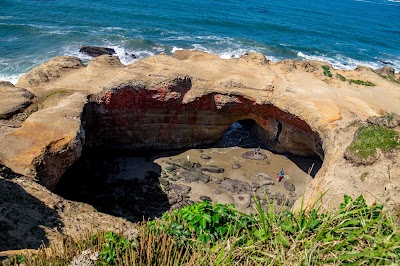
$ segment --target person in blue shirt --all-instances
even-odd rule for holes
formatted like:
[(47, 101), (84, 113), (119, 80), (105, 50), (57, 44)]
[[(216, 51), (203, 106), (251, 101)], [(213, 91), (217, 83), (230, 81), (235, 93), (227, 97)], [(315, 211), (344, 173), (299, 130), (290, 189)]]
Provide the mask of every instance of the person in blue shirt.
[(283, 168), (282, 168), (278, 175), (278, 182), (279, 182), (283, 179), (284, 175), (284, 173)]

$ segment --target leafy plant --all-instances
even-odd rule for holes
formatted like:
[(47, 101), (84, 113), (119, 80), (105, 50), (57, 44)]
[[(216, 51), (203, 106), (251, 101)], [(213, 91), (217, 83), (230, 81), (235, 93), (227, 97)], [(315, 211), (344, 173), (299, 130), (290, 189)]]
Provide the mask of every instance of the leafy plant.
[(358, 80), (350, 79), (349, 81), (350, 85), (352, 83), (359, 85), (368, 86), (376, 86), (376, 84), (369, 81)]
[(224, 239), (229, 232), (245, 230), (245, 229), (251, 227), (255, 222), (253, 215), (246, 215), (235, 210), (233, 205), (216, 204), (212, 205), (209, 201), (203, 201), (203, 202), (185, 207), (179, 210), (175, 210), (169, 214), (164, 214), (161, 222), (150, 222), (149, 228), (156, 231), (165, 230), (171, 235), (177, 238), (180, 242), (184, 242), (190, 239), (199, 241), (205, 243), (214, 242), (218, 240)]
[(102, 249), (100, 253), (101, 261), (102, 265), (121, 265), (125, 262), (125, 258), (124, 253), (131, 248), (135, 248), (137, 244), (133, 241), (130, 241), (123, 237), (118, 235), (113, 232), (106, 232), (105, 235), (104, 242), (102, 245)]
[(336, 77), (340, 79), (342, 81), (346, 81), (346, 78), (342, 75), (340, 74), (336, 74)]
[(322, 66), (323, 72), (323, 73), (325, 76), (332, 77), (331, 70), (330, 72), (330, 67), (326, 65), (324, 65)]

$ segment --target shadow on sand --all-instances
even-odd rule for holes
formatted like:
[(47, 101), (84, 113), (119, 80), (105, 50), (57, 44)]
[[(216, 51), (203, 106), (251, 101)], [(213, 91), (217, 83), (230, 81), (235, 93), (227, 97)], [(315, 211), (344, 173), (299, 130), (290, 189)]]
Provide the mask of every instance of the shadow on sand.
[[(119, 151), (105, 151), (95, 150), (90, 152), (86, 150), (80, 159), (67, 171), (58, 184), (55, 192), (65, 198), (90, 204), (99, 211), (115, 216), (122, 217), (130, 221), (135, 222), (151, 219), (159, 217), (176, 203), (175, 199), (171, 199), (171, 190), (167, 194), (161, 189), (160, 178), (162, 174), (160, 166), (154, 162), (157, 158), (178, 155), (186, 150), (165, 151), (141, 153), (126, 153)], [(238, 147), (252, 149), (260, 147), (265, 148), (253, 137), (248, 130), (235, 122), (226, 132), (222, 138), (216, 143), (196, 148), (200, 149), (215, 148)], [(284, 155), (306, 173), (314, 162), (313, 177), (323, 163), (318, 159), (288, 155)]]

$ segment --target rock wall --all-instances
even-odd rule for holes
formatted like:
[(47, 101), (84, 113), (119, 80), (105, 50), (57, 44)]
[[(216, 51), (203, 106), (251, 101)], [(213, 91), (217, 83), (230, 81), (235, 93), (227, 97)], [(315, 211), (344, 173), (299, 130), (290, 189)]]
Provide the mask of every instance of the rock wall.
[(134, 150), (168, 149), (185, 148), (216, 142), (220, 138), (233, 122), (246, 119), (253, 119), (257, 124), (253, 130), (254, 134), (265, 144), (273, 150), (280, 152), (287, 152), (299, 155), (317, 155), (323, 160), (322, 142), (318, 134), (310, 128), (308, 124), (299, 118), (280, 109), (270, 104), (262, 105), (244, 97), (218, 93), (211, 93), (184, 103), (185, 94), (191, 89), (191, 78), (185, 77), (175, 80), (172, 84), (157, 88), (147, 88), (143, 85), (130, 85), (108, 90), (92, 98), (94, 102), (88, 105), (84, 116), (84, 123), (87, 136), (86, 140), (88, 145), (92, 147), (103, 147), (115, 149)]

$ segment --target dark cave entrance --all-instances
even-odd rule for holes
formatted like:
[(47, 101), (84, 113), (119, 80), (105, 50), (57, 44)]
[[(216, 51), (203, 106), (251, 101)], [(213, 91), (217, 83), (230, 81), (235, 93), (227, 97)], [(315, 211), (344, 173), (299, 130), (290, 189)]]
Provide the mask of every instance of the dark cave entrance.
[[(195, 202), (202, 198), (193, 200), (188, 197), (187, 191), (187, 184), (181, 183), (165, 190), (166, 185), (171, 186), (172, 182), (166, 176), (166, 170), (154, 161), (161, 158), (174, 157), (180, 157), (172, 161), (186, 160), (187, 155), (182, 155), (189, 149), (168, 150), (149, 150), (141, 152), (136, 152), (85, 147), (81, 158), (70, 167), (60, 180), (56, 187), (55, 192), (67, 199), (88, 203), (99, 211), (116, 216), (122, 217), (134, 222), (157, 218), (170, 209)], [(271, 148), (261, 142), (254, 133), (258, 125), (253, 119), (244, 119), (233, 123), (225, 132), (221, 138), (215, 143), (198, 146), (190, 155), (193, 166), (191, 170), (198, 171), (194, 165), (207, 165), (208, 161), (197, 157), (196, 153), (211, 154), (213, 158), (213, 164), (220, 165), (227, 159), (214, 151), (219, 149), (237, 151), (241, 149), (251, 150), (259, 148), (267, 151)], [(292, 162), (305, 173), (313, 166), (311, 174), (313, 178), (323, 163), (319, 156), (298, 156), (290, 154), (279, 154), (276, 162), (285, 164), (285, 159)], [(219, 175), (207, 174), (211, 176), (210, 182), (218, 182)], [(262, 170), (266, 167), (261, 163), (252, 167)], [(278, 170), (278, 166), (271, 173), (271, 177)], [(210, 198), (207, 194), (203, 194), (203, 199)], [(227, 174), (221, 174), (222, 179), (227, 178)], [(179, 165), (175, 167), (180, 171)], [(226, 170), (232, 166), (226, 166)], [(235, 163), (232, 158), (231, 164)]]

